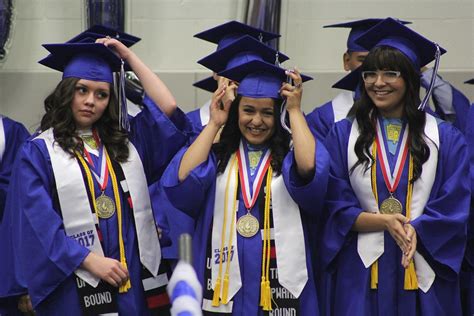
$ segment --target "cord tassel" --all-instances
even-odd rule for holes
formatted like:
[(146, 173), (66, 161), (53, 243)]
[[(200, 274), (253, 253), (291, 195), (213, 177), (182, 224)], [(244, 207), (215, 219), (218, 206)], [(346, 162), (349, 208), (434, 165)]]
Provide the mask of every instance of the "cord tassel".
[(219, 300), (219, 298), (221, 290), (221, 280), (219, 276), (216, 281), (216, 285), (214, 291), (212, 303), (212, 306), (217, 307), (220, 305)]
[(223, 284), (222, 296), (222, 300), (221, 300), (224, 305), (228, 303), (228, 297), (229, 279), (229, 275), (227, 272), (224, 277)]
[(404, 288), (406, 290), (417, 290), (418, 288), (417, 276), (416, 273), (413, 259), (411, 259), (409, 265), (407, 269), (405, 269)]

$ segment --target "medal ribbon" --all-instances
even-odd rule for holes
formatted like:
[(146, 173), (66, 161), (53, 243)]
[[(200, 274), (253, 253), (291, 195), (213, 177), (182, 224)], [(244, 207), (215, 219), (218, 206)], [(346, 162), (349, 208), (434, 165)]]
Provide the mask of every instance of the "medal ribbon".
[(257, 169), (256, 177), (253, 183), (252, 191), (250, 191), (250, 185), (248, 169), (248, 165), (247, 156), (244, 149), (243, 141), (241, 141), (238, 149), (237, 154), (239, 177), (242, 188), (242, 195), (244, 200), (244, 204), (246, 208), (249, 212), (254, 205), (256, 203), (261, 186), (267, 170), (270, 164), (271, 159), (270, 158), (271, 151), (268, 149), (265, 154), (261, 160)]
[(84, 152), (91, 171), (97, 181), (102, 192), (104, 192), (108, 184), (109, 170), (108, 164), (106, 162), (106, 157), (104, 154), (104, 146), (100, 141), (98, 137), (97, 133), (94, 129), (93, 136), (98, 146), (100, 169), (95, 166), (89, 152), (87, 150), (86, 146), (84, 146)]
[[(398, 186), (403, 171), (403, 167), (405, 163), (408, 153), (408, 125), (401, 131), (402, 135), (402, 139), (397, 156), (397, 158), (393, 174), (391, 173), (389, 165), (382, 133), (381, 126), (382, 122), (379, 120), (377, 120), (376, 127), (377, 127), (377, 131), (375, 139), (377, 151), (377, 153), (380, 158), (380, 162), (384, 181), (391, 195), (394, 193)], [(399, 152), (402, 151), (402, 154)]]
[[(119, 243), (120, 261), (128, 270), (125, 254), (125, 249), (123, 240), (122, 221), (122, 214), (121, 203), (118, 188), (118, 184), (116, 176), (110, 159), (104, 146), (104, 155), (106, 160), (107, 170), (110, 170), (110, 174), (112, 182), (112, 186), (114, 195), (114, 198), (117, 210), (117, 216), (119, 235)], [(85, 171), (89, 190), (91, 194), (92, 202), (96, 216), (98, 216), (96, 203), (94, 186), (92, 178), (91, 171), (88, 165), (80, 153), (76, 152), (76, 155), (78, 158)], [(129, 292), (128, 291), (131, 287), (130, 279), (128, 279), (126, 283), (121, 285), (119, 288), (119, 293)]]

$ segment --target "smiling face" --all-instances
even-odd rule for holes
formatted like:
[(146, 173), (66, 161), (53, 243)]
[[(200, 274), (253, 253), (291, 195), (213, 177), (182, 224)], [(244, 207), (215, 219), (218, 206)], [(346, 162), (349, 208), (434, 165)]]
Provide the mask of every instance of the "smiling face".
[(368, 95), (379, 111), (384, 117), (401, 118), (404, 113), (404, 98), (406, 91), (406, 84), (404, 79), (400, 76), (393, 82), (388, 83), (384, 81), (381, 75), (378, 75), (376, 81), (373, 83), (369, 83), (365, 82), (364, 84)]
[(76, 83), (74, 95), (71, 107), (76, 127), (76, 128), (85, 129), (91, 128), (95, 122), (96, 122), (101, 118), (109, 103), (110, 97), (110, 84), (106, 82), (101, 82), (81, 79)]
[(270, 98), (254, 98), (242, 97), (239, 104), (238, 111), (238, 125), (241, 133), (248, 143), (254, 145), (260, 145), (265, 143), (273, 136), (275, 129), (274, 106), (274, 100)]

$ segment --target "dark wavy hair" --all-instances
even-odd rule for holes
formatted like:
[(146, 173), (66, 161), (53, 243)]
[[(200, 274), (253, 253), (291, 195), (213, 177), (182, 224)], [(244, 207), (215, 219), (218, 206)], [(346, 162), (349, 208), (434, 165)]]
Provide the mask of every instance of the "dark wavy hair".
[[(402, 101), (404, 105), (404, 117), (408, 122), (410, 134), (408, 135), (409, 151), (413, 159), (414, 164), (412, 182), (416, 181), (421, 175), (423, 163), (429, 158), (430, 150), (423, 137), (426, 120), (425, 113), (417, 109), (420, 103), (420, 75), (419, 70), (415, 68), (407, 57), (398, 50), (394, 48), (386, 46), (381, 46), (375, 48), (370, 51), (361, 67), (361, 71), (389, 70), (400, 71), (406, 86), (406, 91)], [(376, 130), (375, 124), (378, 111), (376, 107), (368, 95), (365, 87), (362, 91), (361, 98), (355, 103), (354, 108), (355, 118), (359, 126), (359, 130), (360, 134), (355, 144), (355, 150), (358, 160), (351, 168), (351, 173), (359, 165), (365, 165), (366, 171), (370, 168), (372, 161), (368, 157), (374, 158), (370, 152), (370, 148), (375, 138)]]
[[(218, 162), (218, 173), (223, 173), (231, 156), (238, 148), (242, 137), (238, 123), (238, 109), (242, 96), (238, 95), (232, 103), (229, 112), (228, 119), (221, 133), (219, 142), (213, 145), (212, 149), (216, 155)], [(290, 135), (281, 125), (280, 120), (281, 106), (282, 100), (274, 99), (274, 110), (275, 130), (268, 143), (272, 153), (272, 157), (271, 164), (272, 168), (276, 174), (280, 174), (282, 168), (283, 160), (289, 150)]]
[[(65, 78), (60, 82), (52, 93), (44, 100), (45, 112), (46, 112), (42, 118), (40, 128), (42, 132), (52, 127), (55, 140), (64, 151), (68, 152), (71, 156), (75, 156), (75, 152), (78, 151), (82, 154), (84, 149), (83, 143), (78, 136), (71, 106), (74, 98), (77, 82), (81, 79), (77, 78)], [(111, 84), (109, 103), (102, 116), (94, 125), (98, 132), (101, 140), (112, 160), (119, 162), (124, 162), (128, 159), (129, 151), (127, 145), (128, 140), (127, 133), (119, 129), (118, 116), (118, 102)]]

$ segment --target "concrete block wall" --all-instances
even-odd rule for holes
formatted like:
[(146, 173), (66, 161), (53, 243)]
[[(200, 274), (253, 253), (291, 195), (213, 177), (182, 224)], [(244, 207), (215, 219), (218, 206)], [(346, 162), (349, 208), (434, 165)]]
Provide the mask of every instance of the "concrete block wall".
[[(411, 27), (446, 48), (448, 52), (442, 59), (440, 71), (443, 76), (448, 79), (474, 102), (474, 87), (461, 84), (474, 75), (474, 0), (468, 0), (316, 0), (282, 0), (281, 34), (280, 49), (292, 58), (283, 65), (287, 67), (295, 66), (317, 79), (305, 84), (303, 106), (307, 112), (336, 95), (337, 91), (329, 87), (343, 75), (342, 56), (348, 31), (343, 29), (323, 29), (322, 25), (368, 17), (381, 17), (392, 16), (412, 21)], [(198, 107), (210, 97), (209, 93), (193, 88), (191, 83), (210, 74), (208, 70), (195, 63), (198, 59), (215, 50), (215, 45), (193, 38), (193, 34), (231, 19), (243, 20), (246, 0), (127, 0), (126, 5), (126, 30), (144, 39), (133, 48), (137, 53), (168, 85), (185, 111)], [(48, 70), (36, 62), (47, 54), (40, 44), (65, 41), (85, 28), (85, 0), (15, 0), (15, 19), (7, 57), (0, 65), (0, 112), (24, 123), (31, 130), (36, 128), (42, 115), (44, 98), (55, 86), (60, 79), (60, 73)]]

